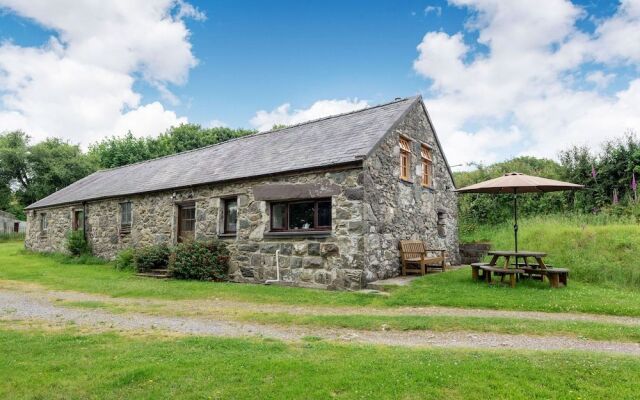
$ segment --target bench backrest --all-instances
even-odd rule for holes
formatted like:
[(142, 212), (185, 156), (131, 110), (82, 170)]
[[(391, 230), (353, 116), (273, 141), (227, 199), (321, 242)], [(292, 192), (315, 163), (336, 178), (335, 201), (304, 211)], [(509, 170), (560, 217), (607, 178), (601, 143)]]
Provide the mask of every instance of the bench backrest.
[(411, 240), (401, 240), (400, 243), (401, 256), (403, 259), (410, 258), (419, 258), (425, 254), (425, 249), (423, 241)]

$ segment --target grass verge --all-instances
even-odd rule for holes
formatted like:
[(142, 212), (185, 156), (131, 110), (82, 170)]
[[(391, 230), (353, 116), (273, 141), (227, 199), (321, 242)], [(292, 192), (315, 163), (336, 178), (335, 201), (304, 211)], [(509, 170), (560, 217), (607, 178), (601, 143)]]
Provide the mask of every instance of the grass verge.
[(527, 399), (604, 398), (631, 399), (637, 395), (640, 358), (568, 352), (480, 351), (437, 349), (406, 349), (390, 347), (338, 345), (312, 339), (292, 345), (274, 341), (193, 337), (180, 339), (157, 337), (134, 338), (113, 334), (80, 334), (71, 330), (65, 332), (15, 331), (3, 329), (0, 323), (0, 350), (3, 356), (0, 366), (0, 398), (105, 399), (212, 398), (263, 399), (325, 399), (329, 398), (350, 399), (374, 398), (378, 399), (417, 398), (448, 399)]
[(539, 282), (522, 282), (514, 289), (501, 286), (488, 286), (484, 283), (471, 281), (469, 271), (465, 269), (448, 273), (429, 275), (416, 280), (411, 286), (394, 289), (388, 297), (360, 293), (327, 291), (275, 286), (171, 280), (155, 280), (137, 277), (132, 272), (115, 270), (111, 264), (100, 265), (64, 264), (56, 257), (22, 252), (21, 242), (0, 243), (0, 280), (10, 280), (37, 283), (52, 289), (65, 290), (102, 294), (114, 297), (153, 298), (172, 300), (217, 298), (258, 303), (277, 303), (303, 305), (395, 307), (400, 306), (442, 306), (533, 311), (568, 312), (640, 316), (640, 291), (608, 285), (583, 283), (570, 280), (569, 287), (561, 289), (550, 289), (548, 284)]
[(576, 321), (548, 321), (499, 317), (495, 318), (448, 316), (383, 316), (361, 315), (295, 315), (283, 313), (251, 313), (237, 316), (242, 321), (291, 326), (311, 326), (325, 328), (344, 328), (377, 331), (383, 330), (412, 331), (426, 330), (442, 332), (450, 332), (459, 331), (546, 336), (568, 336), (578, 338), (607, 341), (640, 342), (640, 328), (636, 326), (630, 326), (617, 324)]

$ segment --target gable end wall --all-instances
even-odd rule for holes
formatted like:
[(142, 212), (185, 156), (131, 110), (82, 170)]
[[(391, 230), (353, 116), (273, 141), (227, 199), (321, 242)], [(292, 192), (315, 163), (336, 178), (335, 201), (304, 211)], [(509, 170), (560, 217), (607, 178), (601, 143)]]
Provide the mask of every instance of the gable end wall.
[[(398, 247), (399, 240), (404, 239), (424, 240), (429, 248), (447, 250), (448, 263), (454, 265), (459, 263), (457, 221), (457, 195), (453, 191), (455, 187), (444, 158), (437, 144), (436, 137), (421, 103), (417, 101), (412, 108), (364, 162), (364, 186), (365, 190), (363, 210), (365, 237), (364, 243), (365, 253), (365, 269), (364, 280), (369, 281), (391, 277), (400, 274), (400, 257)], [(433, 188), (426, 188), (421, 185), (422, 169), (420, 147), (422, 143), (431, 147), (433, 163)], [(399, 139), (401, 135), (411, 139), (411, 154), (410, 183), (400, 179), (400, 154)], [(444, 236), (439, 234), (437, 225), (438, 211), (445, 212)]]

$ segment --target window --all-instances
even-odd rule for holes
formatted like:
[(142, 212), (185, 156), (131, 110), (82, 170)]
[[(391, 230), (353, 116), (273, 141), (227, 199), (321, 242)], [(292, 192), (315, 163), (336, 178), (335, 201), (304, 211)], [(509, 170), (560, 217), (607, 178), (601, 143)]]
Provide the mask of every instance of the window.
[(400, 137), (400, 178), (404, 180), (408, 181), (410, 177), (410, 158), (411, 154), (410, 145), (410, 141), (404, 137)]
[(322, 199), (320, 200), (311, 200), (291, 202), (271, 203), (271, 231), (322, 231), (331, 230), (331, 199)]
[(73, 213), (73, 220), (72, 229), (75, 231), (84, 229), (84, 214), (83, 210), (74, 210)]
[(426, 187), (432, 187), (432, 152), (430, 148), (424, 145), (421, 147), (422, 167), (422, 185)]
[(231, 199), (223, 199), (224, 210), (223, 225), (224, 226), (223, 233), (228, 234), (232, 234), (236, 233), (237, 229), (237, 201), (236, 197)]
[(120, 204), (120, 233), (127, 233), (131, 232), (132, 222), (132, 202), (124, 202)]
[(441, 238), (446, 236), (445, 225), (445, 221), (446, 213), (443, 211), (438, 211), (437, 214), (437, 228), (438, 234)]
[(195, 203), (189, 203), (178, 206), (178, 230), (177, 234), (178, 242), (182, 242), (194, 239), (195, 227)]
[(42, 213), (41, 215), (40, 213), (40, 229), (43, 234), (47, 234), (46, 233), (48, 229), (48, 217), (46, 213)]

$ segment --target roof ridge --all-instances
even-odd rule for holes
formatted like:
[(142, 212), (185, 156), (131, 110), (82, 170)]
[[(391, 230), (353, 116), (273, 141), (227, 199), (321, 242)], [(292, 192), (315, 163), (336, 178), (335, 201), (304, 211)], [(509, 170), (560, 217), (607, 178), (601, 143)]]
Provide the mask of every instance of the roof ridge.
[(380, 104), (379, 104), (361, 109), (319, 118), (303, 122), (278, 129), (272, 129), (268, 131), (260, 132), (241, 136), (205, 146), (176, 153), (153, 158), (115, 167), (101, 169), (89, 175), (120, 169), (163, 159), (203, 150), (236, 141), (273, 133), (284, 131), (288, 129), (322, 121), (370, 110), (386, 106), (411, 99), (421, 98), (420, 95), (406, 97), (394, 99), (395, 100)]

